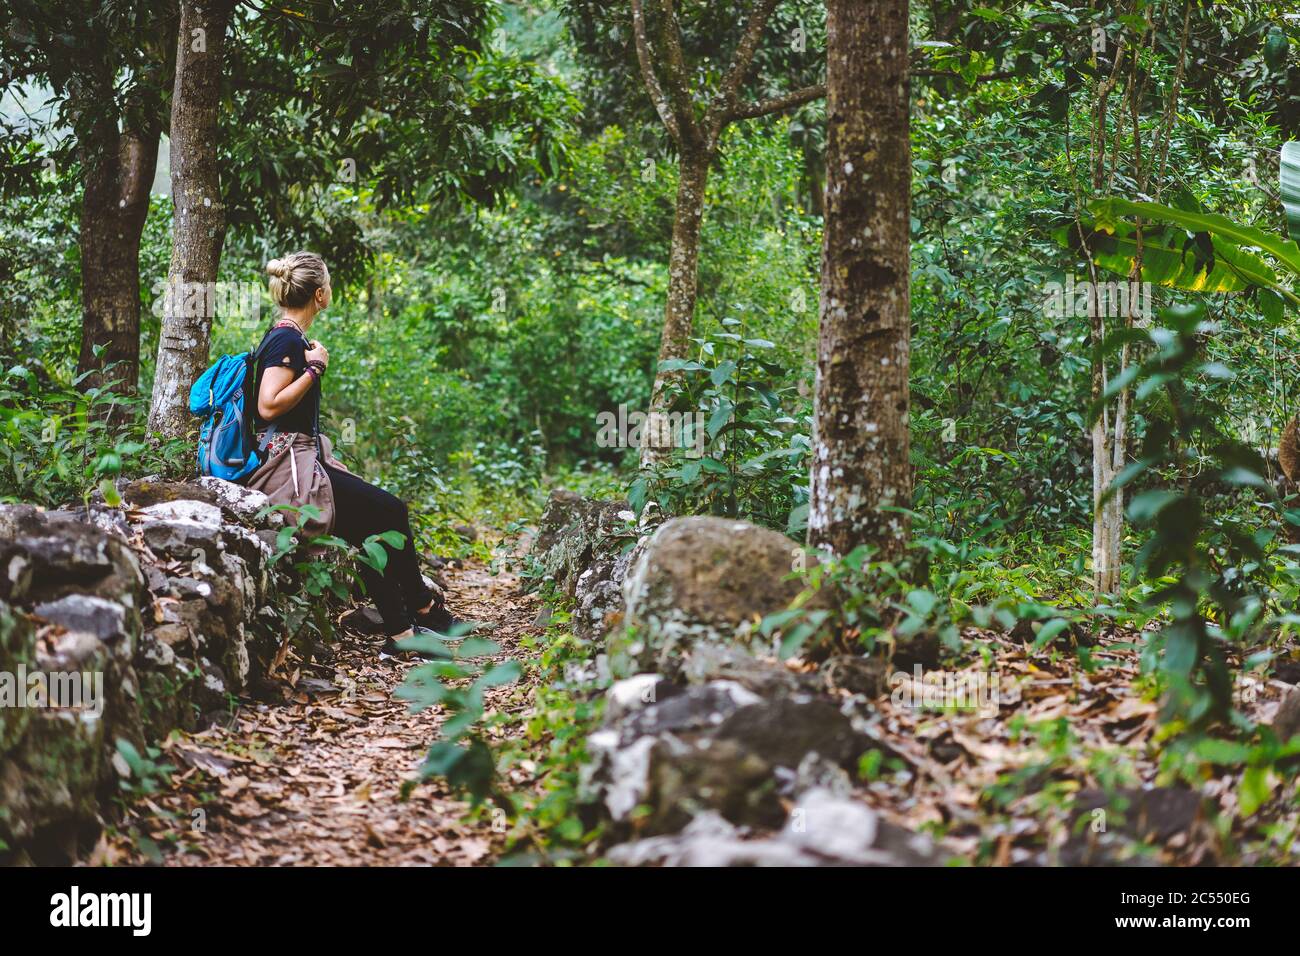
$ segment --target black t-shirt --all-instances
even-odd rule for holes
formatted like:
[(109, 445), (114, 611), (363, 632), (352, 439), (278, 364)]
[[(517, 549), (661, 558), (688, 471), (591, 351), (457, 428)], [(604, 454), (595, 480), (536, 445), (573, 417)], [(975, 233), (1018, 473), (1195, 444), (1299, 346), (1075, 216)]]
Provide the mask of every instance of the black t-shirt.
[[(281, 327), (272, 329), (265, 341), (263, 352), (258, 364), (255, 385), (255, 395), (260, 394), (263, 375), (267, 368), (277, 366), (291, 369), (296, 379), (306, 370), (305, 352), (309, 344), (295, 328)], [(309, 435), (313, 433), (315, 411), (319, 396), (320, 382), (314, 379), (312, 388), (295, 406), (274, 421), (278, 432), (300, 432)], [(255, 427), (259, 430), (267, 424), (257, 413), (255, 407), (253, 412)]]

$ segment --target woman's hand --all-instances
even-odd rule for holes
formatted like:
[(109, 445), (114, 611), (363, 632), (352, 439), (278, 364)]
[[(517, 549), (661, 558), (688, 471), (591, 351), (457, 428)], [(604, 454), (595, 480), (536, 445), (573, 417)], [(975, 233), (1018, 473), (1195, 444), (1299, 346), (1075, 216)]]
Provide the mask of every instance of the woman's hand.
[(324, 366), (328, 367), (329, 358), (327, 350), (324, 345), (317, 340), (312, 340), (310, 343), (311, 348), (305, 351), (305, 360), (308, 364), (314, 361), (320, 361)]

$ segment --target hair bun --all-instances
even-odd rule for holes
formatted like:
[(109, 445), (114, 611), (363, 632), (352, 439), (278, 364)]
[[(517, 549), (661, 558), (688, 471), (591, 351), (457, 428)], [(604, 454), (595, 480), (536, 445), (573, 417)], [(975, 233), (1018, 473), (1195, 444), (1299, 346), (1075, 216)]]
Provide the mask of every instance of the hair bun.
[(288, 265), (283, 259), (276, 258), (269, 261), (266, 266), (266, 271), (268, 275), (283, 279), (286, 278), (289, 270)]

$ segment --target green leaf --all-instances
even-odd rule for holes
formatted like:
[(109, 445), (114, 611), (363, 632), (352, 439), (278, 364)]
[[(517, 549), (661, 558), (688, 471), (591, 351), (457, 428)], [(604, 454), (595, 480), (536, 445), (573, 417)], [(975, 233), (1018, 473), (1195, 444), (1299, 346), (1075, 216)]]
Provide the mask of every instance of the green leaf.
[(122, 504), (122, 499), (113, 481), (106, 478), (99, 482), (99, 489), (107, 505), (114, 508)]
[(474, 683), (481, 688), (486, 688), (508, 684), (516, 681), (522, 676), (522, 670), (520, 664), (517, 660), (509, 660), (488, 670)]
[(1033, 649), (1038, 650), (1046, 646), (1057, 636), (1069, 628), (1069, 620), (1057, 617), (1043, 624), (1039, 630), (1033, 643)]
[(1129, 504), (1127, 510), (1129, 518), (1136, 523), (1145, 523), (1155, 518), (1168, 505), (1182, 497), (1180, 494), (1167, 490), (1155, 489), (1142, 492), (1135, 496)]
[(1289, 234), (1293, 241), (1300, 242), (1300, 142), (1291, 141), (1283, 144), (1281, 148), (1279, 167), (1280, 194), (1287, 221)]
[(715, 438), (719, 432), (731, 418), (735, 410), (733, 405), (729, 402), (723, 400), (713, 412), (706, 427), (706, 432), (710, 439)]
[(1235, 766), (1246, 762), (1252, 749), (1243, 743), (1213, 738), (1204, 738), (1196, 743), (1195, 748), (1196, 754), (1206, 761), (1223, 766)]
[(809, 504), (804, 503), (794, 507), (789, 514), (787, 519), (786, 534), (796, 534), (806, 529), (808, 520)]
[[(1115, 196), (1090, 203), (1089, 209), (1097, 218), (1097, 228), (1120, 225), (1121, 217), (1140, 217), (1149, 221), (1167, 223), (1197, 233), (1207, 233), (1213, 238), (1216, 255), (1233, 248), (1241, 255), (1230, 264), (1254, 284), (1273, 288), (1294, 304), (1300, 302), (1290, 290), (1277, 284), (1276, 276), (1257, 257), (1247, 253), (1245, 249), (1259, 249), (1272, 257), (1295, 277), (1300, 277), (1300, 248), (1295, 241), (1275, 236), (1256, 227), (1235, 222), (1217, 214), (1184, 210), (1149, 202), (1132, 202)], [(1202, 287), (1204, 291), (1233, 291), (1207, 288)]]
[(1270, 768), (1264, 766), (1248, 767), (1242, 777), (1238, 790), (1238, 798), (1242, 817), (1250, 817), (1270, 798), (1275, 782), (1275, 778)]
[(387, 564), (388, 556), (387, 550), (376, 540), (365, 540), (362, 547), (365, 554), (361, 559), (377, 571), (382, 572)]
[[(1236, 293), (1255, 287), (1277, 288), (1276, 275), (1263, 260), (1217, 237), (1208, 237), (1200, 243), (1188, 238), (1184, 231), (1149, 225), (1142, 228), (1142, 280), (1162, 286), (1192, 291)], [(1137, 229), (1125, 221), (1099, 222), (1083, 225), (1088, 257), (1098, 266), (1126, 281), (1131, 274), (1138, 252)], [(1054, 236), (1061, 244), (1082, 254), (1077, 227), (1072, 225), (1055, 230)]]
[(468, 637), (455, 650), (457, 658), (462, 659), (492, 655), (500, 652), (501, 648), (499, 644), (486, 638), (474, 637)]

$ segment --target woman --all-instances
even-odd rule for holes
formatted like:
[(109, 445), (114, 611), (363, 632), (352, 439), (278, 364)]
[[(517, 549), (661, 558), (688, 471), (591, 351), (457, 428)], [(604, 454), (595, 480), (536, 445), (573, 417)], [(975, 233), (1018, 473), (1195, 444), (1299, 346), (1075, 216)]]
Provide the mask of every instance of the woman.
[(381, 573), (363, 564), (360, 573), (384, 623), (386, 653), (404, 653), (394, 642), (421, 632), (445, 632), (456, 622), (437, 594), (424, 583), (415, 551), (407, 506), (398, 498), (350, 473), (332, 456), (330, 441), (318, 432), (321, 384), (329, 366), (329, 353), (319, 341), (307, 339), (307, 332), (318, 315), (332, 303), (331, 279), (323, 259), (314, 253), (298, 252), (267, 263), (271, 298), (280, 308), (282, 316), (259, 345), (255, 384), (256, 408), (253, 420), (265, 462), (249, 479), (248, 486), (266, 492), (273, 502), (316, 506), (322, 514), (304, 526), (306, 535), (332, 533), (358, 547), (369, 537), (394, 529), (405, 538), (400, 550), (383, 543), (389, 557)]

